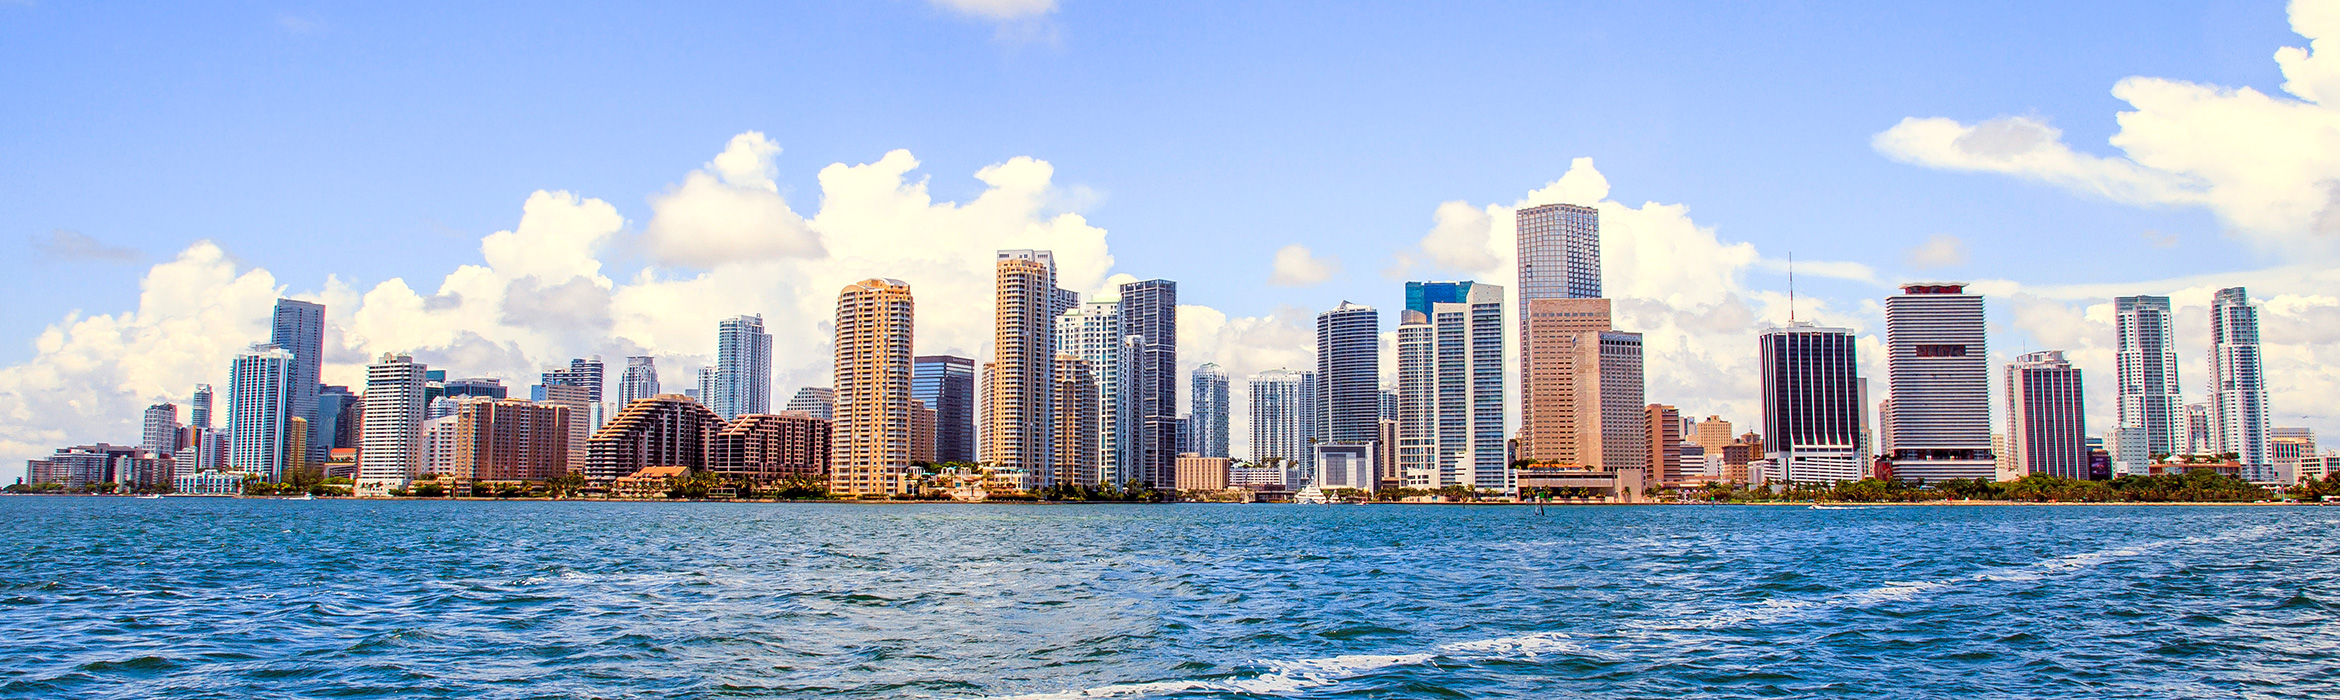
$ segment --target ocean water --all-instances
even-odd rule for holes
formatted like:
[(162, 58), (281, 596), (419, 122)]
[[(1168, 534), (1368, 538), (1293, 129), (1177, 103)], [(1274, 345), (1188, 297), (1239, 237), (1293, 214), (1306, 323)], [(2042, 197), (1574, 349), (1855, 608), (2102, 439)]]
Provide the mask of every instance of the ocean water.
[(1511, 507), (1206, 505), (1114, 506), (308, 501), (7, 497), (0, 504), (0, 698), (272, 698), (359, 697), (566, 698), (938, 697), (1111, 698), (2340, 697), (2340, 507), (1887, 507), (1845, 510), (1744, 507)]

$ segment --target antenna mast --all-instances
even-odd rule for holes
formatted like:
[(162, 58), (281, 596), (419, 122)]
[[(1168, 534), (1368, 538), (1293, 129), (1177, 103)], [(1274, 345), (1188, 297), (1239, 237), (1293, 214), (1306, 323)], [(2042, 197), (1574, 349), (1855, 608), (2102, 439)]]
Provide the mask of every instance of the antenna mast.
[(1790, 250), (1787, 255), (1788, 259), (1788, 268), (1787, 272), (1788, 280), (1788, 287), (1790, 306), (1790, 316), (1791, 326), (1796, 320), (1796, 312), (1794, 278), (1793, 269), (1793, 254)]

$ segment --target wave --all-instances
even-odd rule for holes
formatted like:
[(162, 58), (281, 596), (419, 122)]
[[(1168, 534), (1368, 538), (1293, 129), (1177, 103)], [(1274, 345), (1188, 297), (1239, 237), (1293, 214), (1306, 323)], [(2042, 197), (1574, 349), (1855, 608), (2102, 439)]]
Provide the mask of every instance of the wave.
[[(1259, 663), (1265, 671), (1249, 676), (1237, 675), (1215, 679), (1172, 680), (1108, 685), (1077, 690), (998, 696), (991, 700), (1079, 700), (1101, 698), (1140, 698), (1199, 691), (1212, 691), (1257, 694), (1283, 694), (1328, 686), (1387, 668), (1424, 665), (1442, 659), (1466, 662), (1532, 659), (1545, 654), (1603, 656), (1563, 633), (1548, 632), (1447, 643), (1423, 653), (1384, 655), (1350, 655)], [(1757, 607), (1720, 613), (1702, 620), (1630, 625), (1647, 629), (1706, 629), (1752, 623), (1764, 624), (1831, 611), (1913, 599), (1925, 593), (1977, 582), (2032, 580), (2085, 570), (2104, 563), (2190, 545), (2245, 540), (2281, 532), (2282, 527), (2260, 526), (2213, 534), (2113, 547), (2048, 559), (2021, 566), (1991, 568), (1969, 574), (1928, 581), (1888, 582), (1876, 587), (1811, 599), (1774, 600)]]

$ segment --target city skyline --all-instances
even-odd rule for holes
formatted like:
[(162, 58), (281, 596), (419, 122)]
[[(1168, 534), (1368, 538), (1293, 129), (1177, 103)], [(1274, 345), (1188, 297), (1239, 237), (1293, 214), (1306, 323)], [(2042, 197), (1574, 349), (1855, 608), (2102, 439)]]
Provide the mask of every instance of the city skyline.
[[(382, 270), (325, 278), (368, 267), (357, 256), (317, 255), (294, 262), (256, 240), (221, 234), (191, 245), (203, 226), (161, 227), (141, 247), (150, 258), (186, 253), (146, 270), (151, 304), (123, 298), (100, 279), (79, 286), (91, 301), (76, 318), (28, 287), (26, 309), (51, 309), (16, 332), (26, 340), (53, 324), (56, 346), (18, 342), (1, 409), (30, 416), (0, 432), (0, 450), (13, 459), (44, 455), (58, 443), (134, 437), (141, 408), (161, 401), (186, 402), (186, 386), (226, 381), (218, 369), (255, 340), (278, 293), (326, 304), (321, 383), (362, 386), (366, 361), (386, 351), (523, 386), (538, 366), (591, 355), (671, 357), (670, 378), (712, 361), (716, 320), (763, 313), (775, 333), (773, 389), (793, 390), (826, 375), (816, 282), (899, 275), (933, 300), (915, 352), (989, 356), (979, 328), (989, 317), (961, 277), (990, 250), (1025, 246), (1058, 250), (1069, 288), (1092, 296), (1117, 286), (1113, 274), (1137, 269), (1184, 282), (1178, 378), (1211, 361), (1236, 376), (1315, 363), (1298, 340), (1329, 297), (1395, 310), (1400, 288), (1381, 268), (1411, 261), (1410, 277), (1518, 285), (1505, 270), (1509, 213), (1545, 204), (1588, 204), (1613, 233), (1605, 292), (1623, 301), (1617, 327), (1650, 334), (1648, 399), (1752, 425), (1759, 397), (1745, 340), (1789, 315), (1775, 263), (1812, 238), (1747, 236), (1738, 232), (1785, 224), (1786, 216), (1714, 215), (1692, 187), (1664, 188), (1651, 160), (1580, 145), (1461, 192), (1416, 194), (1381, 226), (1399, 232), (1338, 248), (1304, 231), (1270, 241), (1272, 256), (1207, 239), (1229, 259), (1197, 260), (1163, 247), (1190, 232), (1162, 227), (1176, 220), (1075, 202), (1090, 173), (1133, 164), (1036, 149), (1027, 154), (918, 158), (944, 148), (906, 139), (858, 153), (838, 153), (834, 177), (808, 181), (824, 161), (782, 156), (781, 142), (809, 144), (816, 135), (746, 118), (688, 151), (674, 145), (660, 157), (684, 163), (638, 174), (653, 184), (630, 191), (542, 182), (524, 202), (508, 191), (492, 205), (486, 237), (444, 236), (393, 284)], [(2325, 401), (2336, 375), (2329, 358), (2316, 352), (2332, 285), (2323, 250), (2296, 249), (2297, 258), (2224, 258), (2227, 272), (2198, 272), (2201, 249), (2248, 251), (2285, 240), (2288, 223), (2247, 217), (2221, 200), (2159, 195), (2156, 165), (2079, 152), (2070, 161), (2103, 164), (2147, 188), (2113, 199), (2211, 213), (2160, 267), (2113, 264), (2156, 249), (2159, 239), (2098, 237), (2096, 248), (2128, 281), (2086, 274), (1993, 276), (2032, 264), (1971, 236), (1942, 246), (1922, 229), (1883, 236), (1930, 265), (1888, 262), (1899, 248), (1858, 261), (1840, 240), (1803, 249), (1800, 317), (1850, 329), (1865, 343), (1883, 339), (1879, 288), (1908, 279), (1970, 279), (1989, 294), (1993, 368), (2026, 351), (2063, 349), (2077, 366), (2115, 377), (2112, 296), (2153, 295), (2172, 299), (2181, 396), (2203, 403), (2212, 293), (2234, 285), (2256, 290), (2267, 330), (2265, 357), (2271, 424), (2337, 430)], [(2052, 111), (2071, 134), (2061, 140), (2039, 120), (1988, 116), (2022, 111), (2015, 103), (1980, 101), (1939, 122), (1918, 105), (1830, 137), (1869, 150), (1864, 157), (1944, 183), (2059, 201), (2081, 185), (1943, 146), (1935, 136), (1985, 130), (2047, 151), (2101, 137), (2107, 110), (2077, 106)], [(741, 266), (666, 246), (701, 214), (724, 214), (723, 197), (751, 200), (777, 242), (741, 249)], [(2305, 45), (2269, 14), (2247, 60), (2264, 76), (2291, 67), (2265, 60), (2273, 48)], [(24, 234), (57, 244), (51, 226), (119, 245), (118, 233), (53, 212)], [(2117, 423), (2116, 381), (2090, 384), (2089, 422), (2100, 433)], [(924, 239), (873, 222), (859, 200), (915, 211)], [(746, 280), (808, 268), (852, 268), (806, 275), (808, 286), (748, 291)], [(2079, 86), (2097, 97), (2121, 75), (2196, 75), (2161, 64), (2139, 64)], [(2289, 100), (2319, 95), (2303, 76), (2293, 92), (2270, 80), (2221, 80)], [(1235, 385), (1232, 442), (1247, 443), (1246, 387)], [(649, 278), (613, 248), (648, 245)], [(1861, 353), (1861, 376), (1884, 378), (1881, 353)], [(643, 210), (627, 198), (672, 186)], [(1992, 381), (1990, 407), (2003, 407), (2003, 387)], [(934, 250), (894, 252), (905, 239)], [(440, 281), (440, 270), (485, 262)], [(70, 400), (102, 409), (58, 411)], [(1120, 187), (1111, 202), (1144, 196)], [(980, 182), (963, 175), (991, 163)], [(906, 144), (920, 155), (882, 151)]]

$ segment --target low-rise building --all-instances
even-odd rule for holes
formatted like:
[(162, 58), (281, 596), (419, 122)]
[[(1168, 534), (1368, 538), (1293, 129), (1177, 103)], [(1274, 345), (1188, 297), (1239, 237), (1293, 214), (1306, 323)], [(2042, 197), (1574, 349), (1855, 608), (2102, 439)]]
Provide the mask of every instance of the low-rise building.
[(1219, 491), (1229, 488), (1230, 459), (1225, 457), (1207, 457), (1194, 453), (1184, 453), (1177, 457), (1175, 471), (1176, 488), (1181, 491)]

